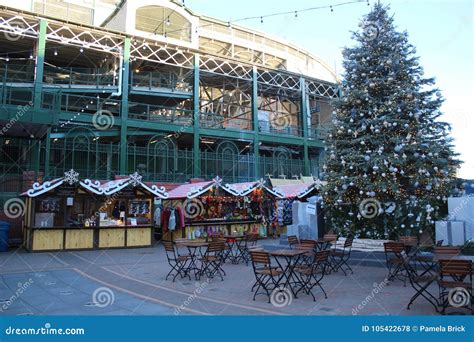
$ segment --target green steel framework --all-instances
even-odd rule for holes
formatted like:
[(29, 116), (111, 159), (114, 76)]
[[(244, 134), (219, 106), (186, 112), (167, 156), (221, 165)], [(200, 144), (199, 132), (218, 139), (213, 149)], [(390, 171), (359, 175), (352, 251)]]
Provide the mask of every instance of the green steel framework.
[[(46, 127), (45, 135), (34, 138), (35, 146), (29, 149), (30, 153), (24, 169), (13, 173), (5, 169), (3, 175), (18, 174), (23, 171), (43, 172), (46, 178), (58, 177), (69, 166), (85, 173), (90, 177), (109, 178), (116, 174), (127, 174), (138, 167), (140, 157), (144, 164), (153, 163), (157, 165), (147, 178), (165, 181), (185, 181), (192, 177), (208, 177), (230, 165), (243, 165), (242, 175), (233, 173), (229, 180), (241, 181), (259, 178), (276, 171), (279, 167), (286, 176), (297, 174), (309, 175), (319, 168), (318, 159), (324, 147), (323, 139), (324, 129), (315, 137), (310, 135), (308, 102), (310, 97), (328, 101), (338, 95), (337, 85), (280, 70), (269, 70), (259, 66), (209, 55), (200, 55), (198, 51), (182, 50), (178, 47), (161, 46), (153, 48), (150, 43), (120, 33), (85, 27), (81, 27), (51, 19), (41, 19), (0, 8), (3, 15), (0, 19), (0, 31), (16, 31), (16, 27), (8, 25), (13, 19), (24, 21), (23, 30), (16, 33), (36, 41), (36, 70), (30, 99), (22, 95), (18, 100), (13, 95), (21, 90), (10, 87), (6, 76), (0, 87), (0, 120), (4, 123), (14, 120), (24, 125), (42, 125)], [(64, 43), (64, 31), (69, 35), (69, 43), (89, 49), (93, 44), (96, 51), (114, 51), (123, 58), (121, 98), (116, 101), (120, 109), (111, 128), (103, 131), (92, 128), (90, 115), (77, 116), (63, 107), (63, 100), (75, 97), (57, 88), (48, 94), (44, 82), (46, 44), (50, 41)], [(132, 55), (150, 62), (184, 66), (187, 62), (192, 71), (192, 126), (167, 122), (145, 121), (130, 116), (129, 107), (131, 64)], [(221, 130), (201, 126), (200, 89), (200, 78), (203, 72), (216, 74), (226, 78), (243, 80), (251, 83), (251, 130)], [(259, 125), (259, 92), (277, 88), (298, 95), (300, 103), (299, 111), (302, 134), (297, 136), (274, 134), (270, 132), (261, 132)], [(178, 132), (192, 136), (192, 150), (179, 150), (174, 146), (161, 146), (150, 155), (150, 146), (144, 148), (131, 145), (128, 141), (130, 137), (155, 136), (159, 133), (165, 134)], [(227, 141), (246, 141), (252, 154), (240, 154), (220, 155), (216, 152), (202, 150), (200, 144), (202, 136)], [(78, 124), (87, 125), (82, 131), (56, 132), (51, 129), (72, 120)], [(69, 164), (65, 162), (62, 168), (52, 164), (51, 159), (57, 154), (72, 150), (74, 154)], [(270, 156), (262, 154), (260, 148), (261, 144), (275, 146), (282, 150)], [(84, 171), (74, 159), (81, 154), (87, 161)], [(302, 150), (302, 158), (292, 159), (290, 149)], [(19, 105), (28, 106), (31, 100), (32, 106), (18, 118)], [(87, 30), (91, 36), (82, 42), (80, 34)], [(101, 137), (114, 139), (105, 144), (97, 142)], [(81, 97), (86, 100), (88, 92), (95, 94), (93, 89), (84, 91)], [(148, 56), (141, 56), (141, 51), (148, 49), (153, 52)], [(102, 162), (107, 163), (107, 170), (100, 172)], [(1, 135), (0, 142), (6, 143), (7, 135)], [(92, 164), (91, 158), (94, 163), (94, 174), (88, 171)], [(219, 165), (208, 173), (208, 165)], [(88, 142), (78, 142), (76, 134)], [(61, 147), (55, 142), (59, 139), (64, 139)], [(31, 89), (27, 86), (25, 90), (26, 95)], [(176, 96), (172, 91), (167, 96)], [(107, 44), (101, 42), (106, 37)], [(236, 170), (241, 170), (240, 166), (235, 166)], [(159, 57), (167, 53), (166, 58)], [(149, 145), (153, 143), (150, 137)]]

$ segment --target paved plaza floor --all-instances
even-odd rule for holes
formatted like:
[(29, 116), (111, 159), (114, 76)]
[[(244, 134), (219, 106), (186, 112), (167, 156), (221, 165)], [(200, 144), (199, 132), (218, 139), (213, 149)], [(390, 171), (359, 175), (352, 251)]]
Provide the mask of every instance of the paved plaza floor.
[[(327, 299), (315, 288), (316, 301), (309, 295), (301, 293), (280, 307), (270, 304), (265, 296), (258, 296), (253, 302), (251, 289), (254, 279), (251, 265), (226, 263), (223, 267), (226, 273), (223, 282), (219, 278), (195, 280), (177, 278), (175, 282), (164, 279), (169, 269), (163, 246), (159, 243), (150, 248), (43, 253), (30, 253), (20, 250), (0, 253), (0, 315), (355, 315), (436, 315), (432, 306), (423, 299), (416, 300), (409, 311), (406, 306), (414, 292), (408, 283), (405, 288), (400, 280), (385, 283), (386, 269), (383, 260), (373, 261), (368, 264), (359, 258), (352, 261), (353, 274), (333, 273), (325, 277), (322, 283), (328, 295)], [(277, 244), (277, 240), (261, 240), (259, 244)], [(438, 293), (437, 285), (433, 285), (433, 293)]]

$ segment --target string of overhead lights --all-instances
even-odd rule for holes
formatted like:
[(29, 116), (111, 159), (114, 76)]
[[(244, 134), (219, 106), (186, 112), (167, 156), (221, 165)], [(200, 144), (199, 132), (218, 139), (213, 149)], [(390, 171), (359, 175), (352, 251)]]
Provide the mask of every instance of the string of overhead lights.
[[(295, 18), (298, 18), (301, 13), (319, 10), (328, 9), (332, 13), (336, 7), (344, 6), (361, 3), (365, 3), (370, 7), (370, 0), (352, 0), (354, 1), (349, 1), (338, 3), (331, 5), (324, 5), (300, 9), (295, 10), (283, 11), (261, 15), (257, 15), (245, 17), (227, 21), (227, 26), (230, 27), (234, 23), (253, 20), (259, 20), (262, 25), (264, 23), (264, 19), (269, 18), (290, 15), (294, 15)], [(153, 32), (153, 34), (157, 34), (158, 29), (162, 26), (163, 22), (167, 26), (171, 26), (171, 17), (176, 10), (175, 8), (169, 15), (167, 15), (166, 19), (157, 26)], [(176, 33), (181, 31), (188, 30), (188, 28), (178, 28), (173, 30), (167, 30), (164, 35), (165, 37), (171, 33)], [(196, 26), (195, 31), (198, 32), (198, 28), (199, 29), (214, 25), (211, 23), (207, 24)], [(185, 7), (184, 0), (181, 5)]]
[[(301, 13), (325, 9), (329, 9), (331, 13), (334, 12), (334, 8), (339, 7), (366, 2), (369, 7), (371, 1), (367, 0), (354, 0), (334, 4), (332, 5), (326, 5), (318, 6), (295, 10), (284, 11), (260, 15), (250, 16), (227, 21), (227, 26), (230, 27), (234, 23), (242, 22), (252, 20), (260, 20), (260, 23), (264, 24), (264, 19), (269, 18), (288, 15), (292, 14), (297, 19)], [(172, 26), (171, 17), (176, 10), (175, 8), (166, 18), (163, 22), (162, 22), (153, 30), (153, 34), (157, 34), (157, 31), (164, 22), (167, 27)], [(185, 27), (171, 30), (165, 30), (164, 37), (167, 38), (171, 34), (190, 29)], [(214, 25), (212, 22), (208, 24), (200, 25), (195, 27), (196, 34), (199, 29), (208, 27)], [(54, 55), (58, 56), (58, 47), (53, 48), (46, 48), (46, 50), (53, 50)], [(0, 53), (0, 56), (6, 56), (6, 58), (0, 58), (8, 62), (9, 58), (8, 53)], [(182, 7), (185, 7), (185, 2), (182, 0)], [(79, 52), (83, 53), (85, 49), (81, 48)], [(34, 58), (33, 54), (30, 54), (30, 59)], [(18, 52), (25, 52), (23, 51), (15, 51)]]

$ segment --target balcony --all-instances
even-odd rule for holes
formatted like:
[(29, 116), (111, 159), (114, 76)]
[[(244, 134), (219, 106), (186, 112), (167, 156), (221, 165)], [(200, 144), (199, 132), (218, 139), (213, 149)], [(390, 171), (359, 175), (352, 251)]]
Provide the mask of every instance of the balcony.
[(310, 127), (309, 130), (308, 138), (312, 140), (322, 140), (326, 139), (327, 135), (328, 135), (329, 129), (328, 127)]
[(7, 84), (10, 86), (18, 86), (28, 84), (32, 84), (34, 81), (34, 72), (35, 68), (34, 64), (29, 63), (22, 65), (12, 64), (4, 63), (6, 64), (0, 64), (0, 83)]
[(192, 84), (184, 79), (186, 77), (181, 77), (175, 73), (171, 72), (159, 72), (155, 71), (146, 72), (134, 70), (132, 73), (130, 82), (132, 91), (139, 92), (143, 91), (147, 93), (151, 92), (172, 94), (179, 96), (187, 97), (192, 95)]
[(244, 117), (234, 116), (236, 117), (226, 117), (218, 114), (212, 113), (206, 113), (200, 112), (200, 127), (204, 128), (221, 129), (247, 130), (252, 130), (252, 121)]
[(121, 104), (120, 100), (114, 100), (106, 98), (99, 98), (94, 96), (74, 95), (76, 94), (43, 92), (42, 95), (42, 108), (53, 110), (58, 110), (62, 112), (66, 112), (90, 114), (94, 114), (100, 111), (106, 111), (111, 113), (115, 116), (120, 115), (120, 108)]
[(45, 65), (44, 74), (44, 87), (53, 87), (87, 89), (109, 89), (113, 91), (117, 89), (117, 81), (118, 77), (115, 76), (113, 72), (107, 71), (103, 69), (95, 69), (87, 68), (69, 67), (65, 68), (48, 65)]
[(258, 123), (259, 132), (265, 134), (290, 136), (295, 137), (303, 137), (303, 130), (298, 127), (293, 127), (295, 126), (288, 125), (284, 122), (278, 123), (280, 122), (274, 122), (263, 120), (259, 120)]
[(175, 107), (169, 107), (154, 105), (133, 102), (129, 102), (129, 118), (132, 119), (143, 120), (162, 123), (174, 124), (188, 126), (192, 126), (193, 122), (193, 111), (188, 109), (181, 108)]

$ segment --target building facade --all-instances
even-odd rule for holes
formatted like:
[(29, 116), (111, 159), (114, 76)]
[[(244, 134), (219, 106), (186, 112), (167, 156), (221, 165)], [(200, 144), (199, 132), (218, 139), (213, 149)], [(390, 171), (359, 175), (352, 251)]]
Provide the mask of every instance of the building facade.
[(323, 139), (331, 120), (330, 100), (337, 96), (336, 75), (324, 62), (301, 49), (265, 34), (196, 14), (180, 3), (163, 0), (116, 1), (106, 0), (78, 0), (74, 1), (30, 0), (0, 1), (0, 190), (2, 201), (15, 196), (34, 180), (54, 179), (72, 168), (85, 178), (109, 179), (138, 171), (147, 181), (184, 182), (192, 178), (211, 178), (218, 176), (229, 182), (253, 180), (270, 175), (274, 177), (318, 176), (324, 146)]

